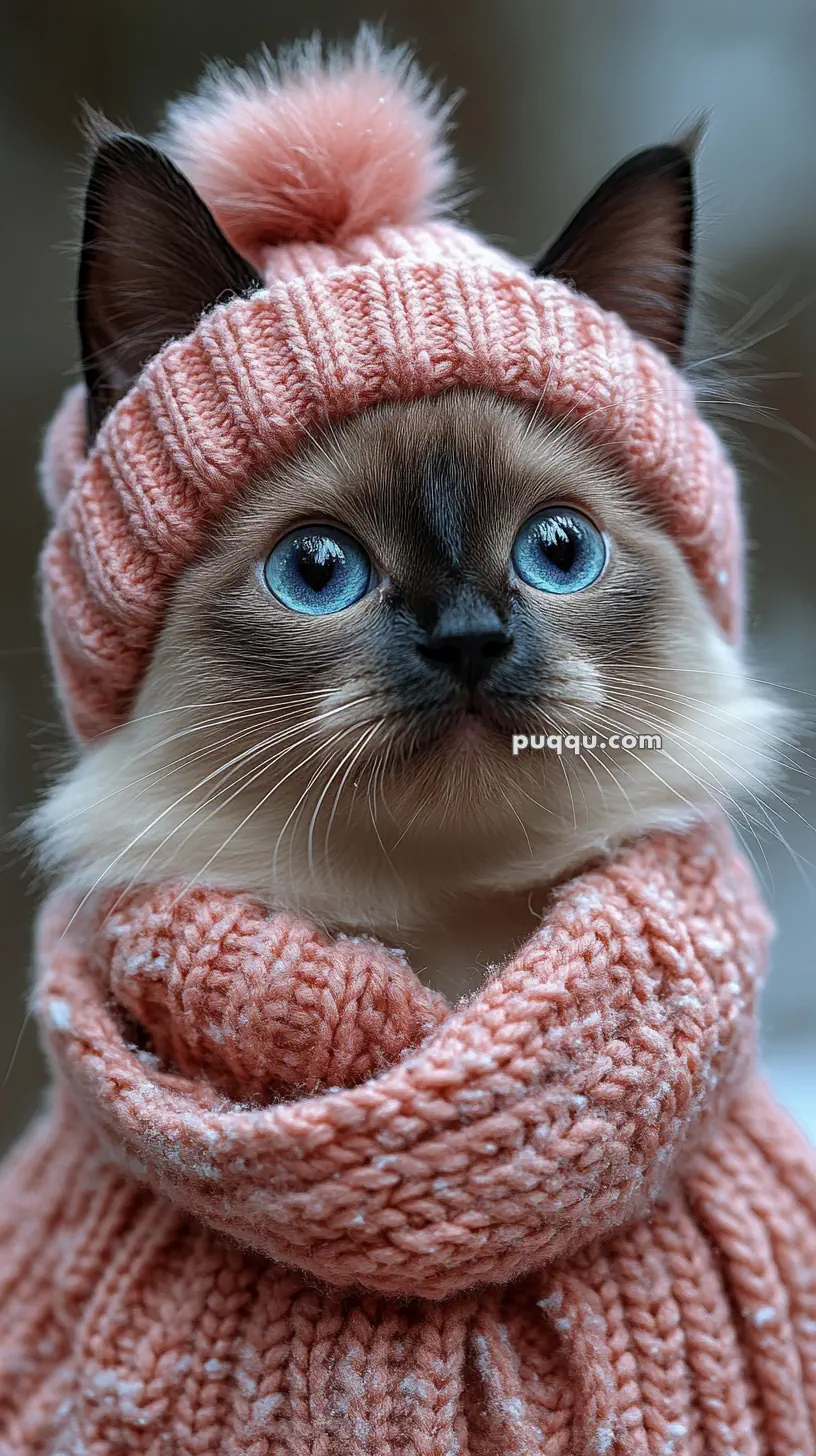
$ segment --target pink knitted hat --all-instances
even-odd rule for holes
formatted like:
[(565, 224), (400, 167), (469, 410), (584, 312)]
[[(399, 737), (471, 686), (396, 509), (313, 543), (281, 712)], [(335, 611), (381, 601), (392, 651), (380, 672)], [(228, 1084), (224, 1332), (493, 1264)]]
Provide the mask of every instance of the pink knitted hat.
[(442, 214), (454, 174), (444, 142), (446, 113), (401, 56), (388, 58), (365, 36), (346, 57), (324, 64), (309, 50), (290, 69), (212, 77), (198, 97), (171, 108), (163, 143), (207, 203), (231, 244), (260, 271), (264, 289), (213, 308), (188, 336), (172, 340), (148, 364), (86, 449), (83, 387), (69, 391), (46, 437), (42, 481), (55, 518), (42, 561), (45, 619), (59, 684), (73, 729), (85, 741), (126, 721), (150, 657), (173, 582), (201, 550), (211, 526), (248, 483), (321, 422), (338, 419), (385, 400), (417, 398), (453, 388), (483, 388), (538, 407), (543, 417), (579, 421), (659, 510), (694, 570), (726, 635), (737, 636), (741, 612), (741, 539), (735, 475), (719, 440), (697, 414), (691, 386), (658, 350), (632, 333), (623, 321), (556, 280), (536, 277), (529, 269)]

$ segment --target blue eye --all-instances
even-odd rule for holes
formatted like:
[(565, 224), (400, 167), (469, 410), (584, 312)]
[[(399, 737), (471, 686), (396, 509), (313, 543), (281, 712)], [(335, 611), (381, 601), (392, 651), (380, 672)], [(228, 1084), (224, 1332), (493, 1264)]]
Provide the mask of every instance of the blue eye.
[(280, 541), (263, 563), (263, 576), (267, 588), (282, 604), (296, 612), (313, 615), (333, 614), (350, 607), (365, 595), (376, 579), (372, 564), (362, 547), (350, 536), (333, 526), (309, 525), (292, 531)]
[(519, 576), (532, 587), (544, 592), (559, 594), (576, 593), (591, 585), (601, 574), (607, 561), (607, 546), (603, 535), (591, 521), (580, 513), (568, 508), (555, 506), (541, 511), (529, 519), (520, 530), (513, 546), (512, 561)]

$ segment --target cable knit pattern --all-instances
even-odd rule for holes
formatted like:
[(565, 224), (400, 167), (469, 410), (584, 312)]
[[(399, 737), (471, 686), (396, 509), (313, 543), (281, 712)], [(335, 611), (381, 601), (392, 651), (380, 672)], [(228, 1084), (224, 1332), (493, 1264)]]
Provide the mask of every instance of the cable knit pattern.
[(448, 1010), (444, 997), (424, 989), (408, 966), (368, 939), (331, 943), (325, 936), (286, 915), (270, 916), (248, 897), (193, 889), (180, 898), (174, 887), (127, 896), (102, 922), (97, 951), (117, 1002), (150, 1032), (154, 1051), (187, 1075), (201, 1074), (229, 1096), (269, 1101), (273, 1095), (331, 1085), (351, 1086), (396, 1061), (443, 1020)]
[(37, 1011), (58, 1077), (54, 1106), (6, 1170), (0, 1186), (0, 1445), (3, 1456), (127, 1452), (444, 1456), (599, 1456), (791, 1456), (816, 1452), (816, 1169), (811, 1151), (753, 1078), (756, 1005), (770, 926), (727, 830), (714, 823), (684, 836), (659, 835), (562, 888), (538, 932), (474, 999), (452, 1010), (419, 983), (402, 957), (368, 940), (335, 940), (238, 894), (163, 889), (94, 902), (74, 917), (75, 897), (63, 891), (49, 902), (40, 924)]

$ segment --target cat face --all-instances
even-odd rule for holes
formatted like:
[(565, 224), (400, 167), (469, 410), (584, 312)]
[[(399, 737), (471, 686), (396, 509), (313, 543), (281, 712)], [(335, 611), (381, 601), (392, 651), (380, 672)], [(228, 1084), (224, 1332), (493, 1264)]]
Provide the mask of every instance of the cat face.
[(277, 476), (259, 484), (222, 528), (206, 560), (188, 574), (172, 613), (164, 649), (172, 660), (193, 661), (195, 677), (252, 697), (276, 687), (298, 695), (317, 689), (327, 705), (362, 696), (358, 721), (378, 725), (371, 743), (387, 742), (412, 780), (426, 763), (431, 774), (468, 732), (488, 752), (504, 752), (510, 733), (571, 719), (602, 700), (603, 653), (621, 667), (641, 662), (665, 615), (680, 612), (684, 573), (667, 569), (676, 557), (596, 456), (508, 404), (481, 395), (456, 395), (374, 410), (328, 434)]
[[(326, 432), (268, 478), (255, 482), (179, 585), (131, 723), (89, 753), (46, 809), (49, 840), (96, 877), (201, 879), (248, 889), (326, 920), (378, 926), (392, 918), (406, 924), (460, 886), (511, 889), (551, 879), (623, 836), (660, 824), (680, 824), (709, 799), (733, 796), (768, 771), (772, 714), (719, 634), (682, 554), (622, 477), (572, 432), (489, 395), (451, 393), (435, 399), (381, 406)], [(513, 736), (555, 734), (660, 736), (664, 749), (589, 750), (578, 756), (544, 750), (513, 755)], [(121, 833), (125, 805), (131, 844)]]
[[(473, 773), (472, 757), (497, 765), (488, 812), (494, 814), (513, 734), (599, 727), (592, 714), (610, 708), (616, 681), (671, 662), (684, 636), (698, 644), (710, 625), (678, 552), (602, 459), (564, 432), (537, 421), (515, 406), (484, 395), (450, 394), (435, 400), (381, 407), (330, 432), (271, 480), (260, 482), (219, 532), (206, 559), (188, 573), (174, 603), (142, 706), (164, 698), (182, 663), (189, 684), (208, 682), (212, 698), (257, 699), (272, 691), (317, 700), (329, 717), (321, 733), (360, 729), (359, 764), (388, 749), (391, 779), (410, 808), (421, 791), (446, 802), (449, 777)], [(471, 819), (479, 808), (452, 799), (445, 812)]]

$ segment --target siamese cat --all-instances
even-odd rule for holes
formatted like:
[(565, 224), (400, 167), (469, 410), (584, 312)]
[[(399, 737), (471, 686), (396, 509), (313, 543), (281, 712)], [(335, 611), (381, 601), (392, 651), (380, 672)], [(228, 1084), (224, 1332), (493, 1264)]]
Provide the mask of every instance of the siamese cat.
[[(385, 404), (311, 434), (296, 454), (246, 487), (177, 586), (130, 722), (85, 750), (56, 784), (34, 818), (43, 860), (87, 888), (168, 880), (246, 890), (336, 932), (373, 935), (406, 951), (418, 975), (453, 998), (469, 992), (537, 926), (550, 889), (575, 869), (658, 827), (681, 828), (714, 804), (747, 821), (773, 770), (778, 710), (722, 635), (680, 549), (617, 465), (583, 437), (579, 427), (485, 393), (450, 391), (434, 398)], [(91, 437), (152, 354), (230, 294), (261, 286), (182, 174), (151, 143), (113, 134), (98, 145), (88, 188), (78, 307)], [(677, 144), (647, 149), (614, 170), (533, 267), (571, 283), (682, 365), (692, 276), (693, 147)], [(513, 737), (649, 735), (663, 746), (512, 751)]]

